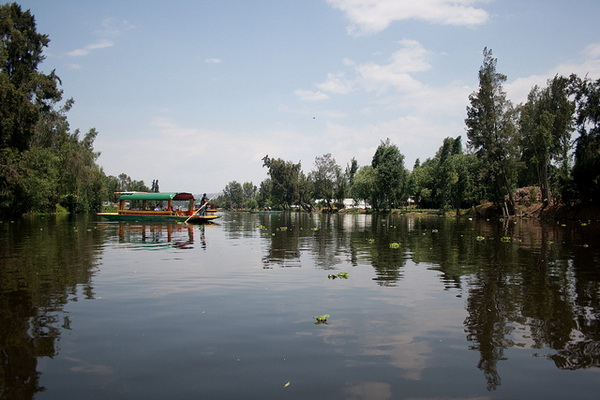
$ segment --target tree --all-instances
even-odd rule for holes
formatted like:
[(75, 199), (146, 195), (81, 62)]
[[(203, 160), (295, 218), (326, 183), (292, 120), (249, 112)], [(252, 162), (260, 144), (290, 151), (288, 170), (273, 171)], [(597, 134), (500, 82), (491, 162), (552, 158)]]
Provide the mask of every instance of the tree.
[(437, 179), (436, 175), (438, 167), (439, 160), (435, 158), (434, 159), (428, 158), (422, 163), (418, 159), (410, 174), (407, 183), (407, 196), (413, 196), (417, 204), (423, 208), (428, 208), (439, 207), (439, 204), (434, 200), (435, 196)]
[(229, 182), (223, 190), (223, 197), (227, 208), (232, 209), (238, 209), (243, 207), (244, 203), (244, 191), (242, 186), (243, 185), (236, 181), (231, 181), (233, 182)]
[(276, 204), (284, 208), (289, 208), (299, 202), (299, 186), (301, 170), (301, 163), (297, 164), (279, 159), (270, 159), (267, 154), (263, 159), (263, 167), (268, 167), (272, 185), (271, 192), (272, 198)]
[(102, 201), (103, 193), (104, 173), (96, 163), (99, 153), (93, 151), (93, 143), (98, 133), (95, 129), (90, 129), (80, 141), (78, 129), (66, 140), (59, 152), (61, 164), (59, 181), (61, 189), (60, 203), (72, 212), (78, 212), (99, 211)]
[(375, 191), (375, 169), (371, 166), (364, 166), (359, 168), (354, 178), (353, 184), (351, 190), (352, 198), (356, 201), (363, 201), (367, 203), (371, 204), (371, 200), (374, 195)]
[(374, 194), (372, 197), (372, 206), (376, 209), (386, 208), (391, 209), (398, 204), (403, 194), (403, 190), (407, 180), (407, 172), (404, 166), (404, 157), (400, 152), (397, 146), (392, 144), (388, 138), (378, 146), (372, 160), (372, 165), (375, 174), (374, 189)]
[(515, 185), (516, 175), (519, 165), (518, 157), (519, 153), (518, 138), (514, 120), (515, 116), (514, 110), (502, 87), (502, 83), (506, 81), (506, 76), (497, 72), (496, 67), (497, 60), (492, 56), (492, 51), (485, 48), (483, 52), (484, 57), (483, 64), (479, 71), (479, 90), (469, 95), (470, 106), (467, 107), (467, 116), (465, 120), (469, 145), (485, 167), (482, 171), (481, 182), (486, 182), (493, 201), (502, 206), (504, 215), (513, 215), (515, 211), (515, 204), (512, 193)]
[(529, 93), (528, 100), (520, 109), (521, 113), (519, 122), (524, 156), (526, 163), (535, 169), (536, 177), (541, 191), (543, 206), (547, 206), (550, 198), (550, 171), (553, 164), (558, 164), (558, 179), (565, 180), (568, 176), (568, 152), (571, 146), (571, 132), (573, 128), (573, 116), (575, 109), (575, 103), (569, 100), (569, 79), (557, 76), (548, 81), (548, 86), (543, 89), (536, 86)]
[(323, 201), (331, 211), (332, 209), (332, 200), (338, 199), (339, 193), (339, 188), (343, 185), (341, 169), (337, 164), (335, 160), (330, 153), (315, 158), (315, 167), (309, 175), (309, 179), (312, 184), (314, 197)]
[(572, 173), (575, 186), (582, 200), (596, 204), (600, 203), (600, 79), (594, 81), (587, 78), (583, 80), (572, 75), (572, 91), (575, 95), (576, 107), (576, 118), (575, 122), (580, 136), (576, 141), (575, 160)]
[(448, 160), (448, 169), (449, 171), (447, 188), (448, 192), (449, 205), (458, 211), (462, 207), (476, 205), (482, 197), (482, 193), (476, 179), (477, 173), (481, 168), (481, 164), (475, 155), (460, 153), (451, 156)]
[(257, 197), (257, 202), (258, 207), (264, 208), (273, 207), (273, 202), (271, 198), (272, 192), (272, 186), (271, 179), (267, 178), (262, 181), (258, 190)]
[(346, 191), (344, 195), (344, 197), (352, 197), (351, 193), (353, 184), (354, 184), (354, 179), (358, 171), (359, 167), (357, 160), (353, 157), (351, 160), (350, 164), (346, 165), (345, 175), (347, 179), (347, 184)]
[(78, 130), (70, 132), (66, 114), (75, 102), (70, 98), (59, 107), (63, 92), (59, 89), (60, 81), (53, 70), (49, 75), (38, 71), (38, 67), (44, 59), (42, 52), (49, 42), (47, 35), (37, 33), (35, 20), (29, 11), (22, 11), (19, 5), (13, 3), (0, 6), (0, 214), (15, 216), (31, 211), (54, 211), (56, 205), (61, 205), (72, 211), (95, 211), (100, 209), (101, 203), (106, 194), (104, 171), (95, 163), (99, 154), (93, 150), (93, 143), (98, 133), (95, 129), (91, 129), (80, 139)]
[(58, 89), (59, 78), (55, 75), (54, 71), (47, 75), (37, 71), (38, 66), (45, 58), (42, 54), (44, 48), (48, 46), (49, 36), (37, 33), (35, 19), (29, 11), (22, 11), (18, 4), (13, 3), (0, 6), (0, 101), (2, 105), (0, 109), (0, 149), (11, 148), (21, 152), (29, 149), (34, 130), (41, 113), (50, 111), (55, 103), (62, 99), (62, 91)]
[(251, 182), (244, 182), (242, 185), (242, 190), (244, 198), (244, 208), (248, 209), (252, 209), (257, 208), (257, 187)]

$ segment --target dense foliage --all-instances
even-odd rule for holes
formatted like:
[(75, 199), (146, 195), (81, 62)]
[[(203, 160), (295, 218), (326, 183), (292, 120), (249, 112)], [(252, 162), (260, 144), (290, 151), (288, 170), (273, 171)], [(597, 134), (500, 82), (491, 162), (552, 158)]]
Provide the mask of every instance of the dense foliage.
[(79, 130), (71, 131), (66, 115), (74, 103), (73, 99), (64, 100), (59, 78), (54, 71), (47, 74), (40, 72), (39, 68), (44, 59), (43, 51), (49, 44), (49, 36), (37, 33), (35, 19), (29, 11), (23, 11), (18, 4), (0, 5), (0, 216), (14, 216), (33, 211), (43, 212), (54, 211), (59, 205), (72, 212), (97, 211), (104, 201), (110, 200), (114, 191), (125, 190), (148, 190), (143, 182), (133, 181), (125, 173), (118, 177), (106, 176), (96, 162), (99, 153), (94, 151), (93, 144), (98, 132), (93, 128), (83, 135)]

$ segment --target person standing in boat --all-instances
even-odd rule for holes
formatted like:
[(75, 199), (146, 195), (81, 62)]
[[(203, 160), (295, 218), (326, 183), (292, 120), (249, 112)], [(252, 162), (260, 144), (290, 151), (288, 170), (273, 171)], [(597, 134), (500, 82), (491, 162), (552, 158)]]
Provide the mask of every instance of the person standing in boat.
[(206, 195), (206, 193), (204, 193), (200, 203), (201, 210), (200, 211), (200, 215), (205, 215), (206, 213), (206, 209), (208, 206), (208, 199)]

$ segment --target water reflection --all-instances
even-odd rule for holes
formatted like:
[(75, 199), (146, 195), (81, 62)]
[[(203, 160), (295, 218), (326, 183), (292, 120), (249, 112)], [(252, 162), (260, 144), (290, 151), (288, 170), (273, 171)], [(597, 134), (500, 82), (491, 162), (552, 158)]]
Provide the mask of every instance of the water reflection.
[(501, 384), (497, 363), (506, 358), (505, 349), (516, 347), (533, 349), (547, 347), (556, 351), (546, 356), (562, 369), (600, 367), (600, 282), (599, 259), (600, 237), (597, 223), (577, 222), (561, 223), (533, 220), (499, 220), (478, 222), (470, 219), (355, 215), (350, 216), (332, 215), (285, 214), (262, 217), (256, 225), (267, 247), (263, 260), (265, 267), (284, 266), (302, 266), (303, 257), (310, 255), (306, 264), (325, 270), (334, 269), (346, 263), (351, 265), (370, 264), (375, 272), (374, 282), (382, 286), (396, 286), (403, 278), (406, 261), (410, 260), (441, 272), (441, 281), (446, 289), (456, 289), (468, 294), (466, 305), (469, 316), (463, 321), (470, 348), (480, 353), (479, 367), (485, 375), (488, 389), (493, 390)]
[(93, 297), (92, 278), (96, 270), (105, 235), (104, 230), (91, 228), (87, 219), (70, 219), (64, 216), (51, 216), (32, 221), (28, 219), (0, 224), (0, 399), (29, 399), (45, 389), (39, 385), (39, 375), (37, 371), (38, 358), (56, 356), (58, 349), (57, 343), (62, 331), (69, 331), (71, 323), (69, 316), (64, 314), (63, 307), (70, 301)]
[[(108, 307), (105, 318), (122, 318), (121, 329), (129, 333), (131, 342), (107, 341), (125, 351), (130, 345), (143, 352), (139, 337), (126, 330), (127, 322), (133, 317), (147, 325), (156, 346), (163, 355), (180, 346), (191, 352), (192, 366), (199, 362), (191, 342), (200, 349), (199, 358), (228, 363), (222, 352), (231, 345), (239, 351), (258, 352), (266, 358), (273, 347), (289, 352), (290, 341), (301, 344), (291, 351), (310, 355), (326, 368), (335, 366), (355, 375), (338, 385), (343, 398), (398, 398), (398, 386), (432, 381), (431, 372), (467, 361), (490, 393), (505, 385), (502, 364), (511, 362), (516, 350), (552, 366), (555, 371), (600, 368), (600, 224), (594, 222), (502, 221), (476, 221), (467, 219), (409, 216), (329, 215), (296, 213), (258, 214), (225, 214), (221, 225), (118, 224), (75, 218), (56, 217), (0, 223), (0, 399), (33, 398), (41, 392), (39, 359), (63, 357), (71, 371), (118, 377), (117, 368), (110, 360), (61, 353), (58, 340), (86, 317), (80, 313), (78, 320), (64, 310), (67, 304), (96, 298), (97, 276), (107, 258), (116, 264), (102, 289), (125, 294), (112, 303), (122, 314)], [(304, 314), (313, 300), (333, 315), (331, 324), (316, 327)], [(177, 259), (164, 257), (132, 278), (124, 268), (129, 264), (153, 262), (156, 250), (178, 255)], [(187, 345), (168, 341), (174, 332), (192, 332)], [(327, 280), (328, 272), (350, 271), (350, 279)], [(97, 334), (108, 338), (113, 333), (103, 330)], [(323, 347), (308, 339), (321, 338)], [(236, 338), (222, 337), (224, 330)]]
[(125, 223), (117, 223), (118, 229), (118, 245), (136, 250), (159, 250), (167, 248), (189, 249), (193, 249), (195, 229), (198, 229), (199, 240), (204, 249), (206, 245), (205, 225), (197, 225), (166, 223), (133, 224)]

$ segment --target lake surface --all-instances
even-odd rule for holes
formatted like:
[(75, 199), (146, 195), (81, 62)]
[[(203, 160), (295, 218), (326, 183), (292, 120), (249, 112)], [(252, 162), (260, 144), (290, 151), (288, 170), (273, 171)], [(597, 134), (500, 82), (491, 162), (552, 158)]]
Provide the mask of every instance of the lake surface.
[[(0, 222), (0, 399), (495, 399), (598, 399), (600, 388), (600, 227), (599, 221), (476, 220), (422, 216), (394, 216), (225, 213), (216, 224), (202, 226), (113, 223), (90, 217), (51, 216)], [(328, 315), (326, 323), (317, 323), (316, 316)]]

